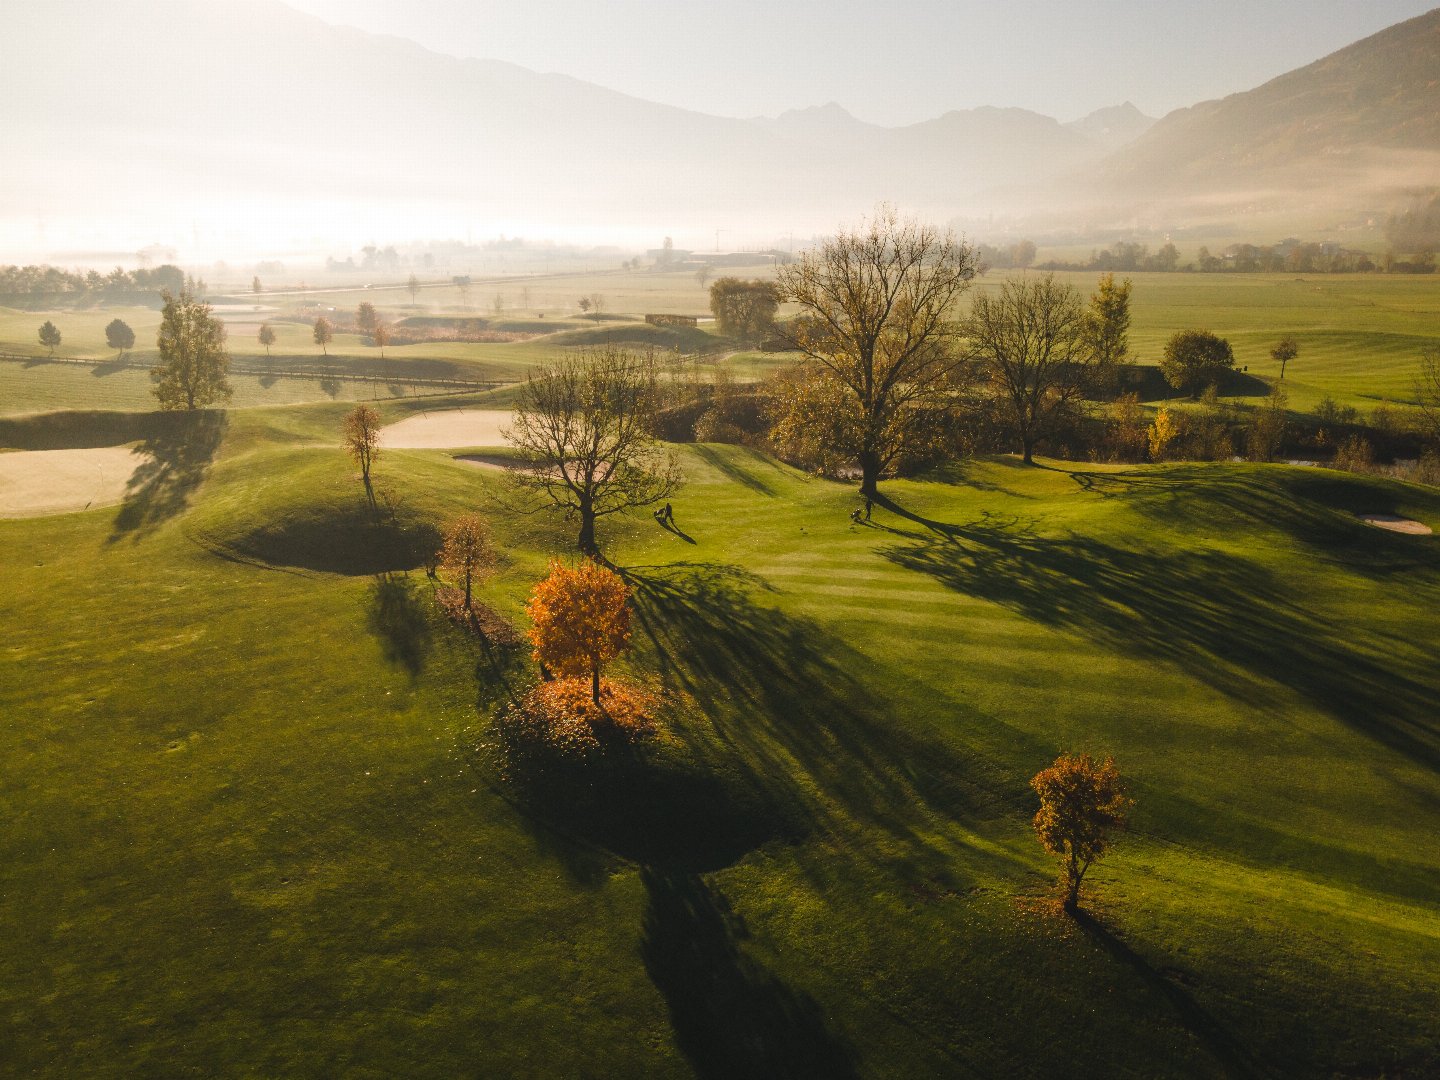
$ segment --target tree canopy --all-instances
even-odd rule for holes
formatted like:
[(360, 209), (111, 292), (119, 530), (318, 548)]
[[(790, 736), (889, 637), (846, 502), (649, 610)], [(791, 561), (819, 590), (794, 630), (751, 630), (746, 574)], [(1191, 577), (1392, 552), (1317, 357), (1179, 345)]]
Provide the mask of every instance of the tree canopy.
[(1235, 361), (1231, 347), (1227, 341), (1206, 330), (1193, 329), (1176, 332), (1166, 343), (1160, 368), (1171, 386), (1188, 392), (1193, 396), (1205, 387), (1219, 382), (1234, 366)]
[(110, 348), (116, 349), (118, 354), (117, 359), (128, 349), (133, 348), (135, 341), (135, 335), (133, 329), (121, 319), (115, 318), (105, 328), (105, 333), (107, 344)]
[(323, 355), (328, 356), (328, 345), (333, 339), (333, 326), (328, 318), (321, 316), (315, 320), (312, 333), (314, 342), (322, 346)]
[(232, 392), (227, 376), (230, 358), (226, 348), (226, 330), (222, 321), (214, 316), (209, 304), (196, 299), (187, 291), (176, 296), (166, 292), (157, 340), (160, 362), (151, 374), (155, 383), (154, 392), (163, 410), (194, 409), (229, 400)]
[(773, 332), (776, 312), (779, 306), (779, 290), (774, 282), (759, 280), (744, 280), (728, 275), (717, 280), (709, 288), (710, 308), (716, 319), (717, 328), (724, 335), (752, 342), (762, 340)]

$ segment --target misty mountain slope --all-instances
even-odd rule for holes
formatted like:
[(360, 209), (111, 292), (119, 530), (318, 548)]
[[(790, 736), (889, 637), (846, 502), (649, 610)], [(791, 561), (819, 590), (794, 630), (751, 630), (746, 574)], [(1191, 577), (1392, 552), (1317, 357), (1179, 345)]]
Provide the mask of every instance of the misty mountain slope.
[(1440, 161), (1440, 13), (1439, 9), (1385, 30), (1315, 62), (1274, 79), (1253, 90), (1173, 112), (1105, 162), (1100, 171), (1101, 179), (1129, 193), (1192, 193), (1266, 187), (1306, 188), (1339, 183), (1375, 190), (1412, 183), (1436, 183)]
[(538, 73), (503, 61), (445, 57), (406, 40), (332, 26), (272, 0), (111, 0), (104, 5), (56, 0), (10, 12), (0, 47), (0, 116), (15, 148), (0, 179), (0, 214), (44, 217), (85, 212), (147, 226), (253, 213), (299, 228), (385, 217), (442, 222), (460, 216), (582, 224), (598, 221), (744, 220), (754, 226), (830, 228), (886, 199), (920, 212), (948, 213), (977, 191), (1093, 162), (1105, 150), (1104, 140), (1021, 109), (973, 109), (894, 130), (860, 122), (833, 103), (767, 120), (725, 119), (649, 102), (562, 75)]

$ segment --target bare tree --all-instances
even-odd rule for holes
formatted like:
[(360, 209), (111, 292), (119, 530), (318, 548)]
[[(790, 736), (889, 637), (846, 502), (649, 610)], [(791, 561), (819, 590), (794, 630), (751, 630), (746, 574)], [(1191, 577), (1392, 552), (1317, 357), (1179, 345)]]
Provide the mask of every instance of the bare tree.
[(589, 313), (598, 325), (601, 320), (606, 307), (606, 301), (604, 296), (599, 293), (592, 293), (587, 298), (589, 302)]
[(609, 346), (568, 355), (530, 375), (521, 393), (513, 424), (504, 434), (519, 452), (521, 465), (512, 475), (519, 488), (542, 498), (541, 506), (563, 510), (567, 519), (579, 518), (578, 548), (586, 555), (599, 556), (595, 530), (597, 518), (670, 498), (682, 482), (677, 460), (649, 434), (659, 396), (658, 367), (654, 354)]
[(409, 277), (407, 283), (407, 288), (411, 295), (412, 299), (412, 308), (417, 302), (418, 291), (420, 287), (419, 279), (412, 273)]
[(383, 322), (377, 320), (371, 331), (372, 339), (380, 351), (380, 358), (384, 360), (384, 349), (391, 339), (391, 334), (389, 326)]
[(969, 344), (969, 356), (988, 380), (1028, 465), (1033, 463), (1033, 449), (1070, 419), (1089, 384), (1098, 358), (1089, 338), (1086, 313), (1078, 290), (1047, 275), (1037, 280), (1012, 279), (1005, 282), (997, 295), (976, 295), (965, 329)]
[(854, 231), (844, 231), (780, 269), (776, 278), (783, 298), (800, 304), (805, 311), (786, 332), (792, 344), (839, 386), (848, 429), (854, 433), (854, 450), (861, 472), (861, 493), (873, 500), (879, 478), (905, 449), (915, 428), (910, 422), (917, 410), (946, 401), (962, 365), (953, 346), (952, 304), (968, 287), (978, 268), (972, 247), (931, 226), (900, 218), (892, 208), (880, 207), (870, 221)]
[(1435, 445), (1440, 446), (1440, 347), (1432, 346), (1423, 350), (1415, 390), (1416, 401), (1419, 407), (1422, 423), (1428, 437)]

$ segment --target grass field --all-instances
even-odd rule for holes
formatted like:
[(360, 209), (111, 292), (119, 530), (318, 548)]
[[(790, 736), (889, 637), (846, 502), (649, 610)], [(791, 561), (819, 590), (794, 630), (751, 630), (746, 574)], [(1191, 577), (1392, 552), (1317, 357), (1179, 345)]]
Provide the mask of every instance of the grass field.
[[(379, 480), (406, 495), (396, 526), (374, 526), (335, 435), (344, 404), (209, 413), (183, 424), (133, 415), (0, 421), (0, 442), (15, 449), (136, 442), (158, 457), (118, 509), (0, 524), (2, 785), (0, 1002), (8, 1069), (19, 1075), (1016, 1076), (1425, 1076), (1440, 1068), (1440, 739), (1433, 613), (1440, 598), (1440, 538), (1394, 536), (1357, 523), (1355, 512), (1394, 512), (1440, 527), (1440, 494), (1387, 481), (1279, 466), (1019, 467), (1008, 458), (976, 462), (921, 480), (892, 482), (872, 527), (849, 525), (854, 488), (810, 478), (741, 447), (687, 446), (675, 536), (642, 516), (604, 525), (601, 538), (633, 583), (638, 646), (628, 665), (689, 698), (660, 742), (575, 780), (528, 788), (501, 779), (487, 724), (496, 702), (531, 675), (524, 653), (487, 653), (436, 617), (419, 559), (438, 519), (477, 506), (490, 515), (505, 562), (485, 598), (512, 621), (547, 558), (570, 550), (571, 528), (550, 518), (501, 515), (487, 499), (502, 479), (433, 451), (388, 451)], [(1068, 922), (1042, 905), (1056, 871), (1029, 834), (1029, 776), (1067, 748), (1115, 753), (1137, 800), (1133, 831), (1095, 872), (1090, 918)], [(392, 422), (422, 406), (408, 400), (381, 406)]]
[[(1266, 381), (1278, 379), (1279, 369), (1268, 350), (1285, 334), (1296, 338), (1301, 353), (1288, 367), (1285, 383), (1294, 412), (1310, 412), (1326, 395), (1366, 413), (1377, 404), (1410, 402), (1421, 349), (1440, 343), (1440, 277), (1389, 276), (1136, 274), (1133, 279), (1131, 350), (1141, 364), (1158, 364), (1166, 338), (1180, 329), (1203, 327), (1231, 340), (1239, 366)], [(356, 334), (338, 334), (329, 349), (334, 362), (395, 376), (496, 380), (516, 379), (561, 348), (617, 340), (644, 341), (665, 350), (708, 352), (727, 345), (702, 332), (664, 330), (617, 318), (655, 312), (705, 314), (708, 296), (690, 273), (636, 272), (520, 280), (499, 290), (507, 306), (497, 325), (541, 336), (504, 344), (436, 343), (386, 348), (386, 362)], [(356, 291), (308, 297), (258, 297), (279, 337), (270, 357), (254, 338), (258, 324), (239, 314), (231, 319), (230, 348), (237, 364), (263, 362), (270, 367), (305, 370), (325, 360), (305, 324), (286, 316), (302, 299), (348, 311), (364, 299), (378, 304), (386, 319), (493, 316), (489, 298), (473, 290), (470, 307), (462, 311), (446, 289), (430, 289), (412, 306), (407, 293)], [(113, 311), (35, 313), (0, 310), (0, 350), (45, 356), (35, 334), (48, 316), (64, 334), (60, 356), (106, 356), (103, 327), (112, 317), (123, 317), (137, 333), (136, 361), (153, 362), (158, 311), (129, 308)], [(0, 409), (11, 413), (65, 403), (67, 390), (47, 384), (48, 371), (22, 385), (0, 367)], [(792, 361), (787, 355), (746, 352), (729, 361), (739, 378), (759, 378)], [(319, 398), (304, 388), (276, 386), (243, 396), (242, 404), (274, 404)], [(599, 290), (607, 297), (607, 321), (578, 320), (574, 300)], [(1088, 296), (1097, 274), (1061, 274)], [(976, 287), (995, 290), (1003, 277), (990, 274)], [(532, 304), (520, 308), (521, 288), (532, 289)], [(771, 267), (754, 267), (737, 273), (769, 275)], [(118, 407), (130, 407), (135, 394), (116, 397)]]

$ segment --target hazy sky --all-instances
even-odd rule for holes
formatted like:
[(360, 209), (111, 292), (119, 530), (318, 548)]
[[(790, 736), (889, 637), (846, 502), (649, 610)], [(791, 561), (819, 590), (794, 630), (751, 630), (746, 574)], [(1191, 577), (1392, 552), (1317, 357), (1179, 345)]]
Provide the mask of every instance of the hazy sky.
[(1067, 120), (1128, 99), (1150, 115), (1247, 89), (1436, 5), (1432, 0), (934, 0), (530, 0), (290, 0), (293, 6), (335, 22), (406, 37), (443, 53), (508, 60), (532, 69), (564, 73), (644, 98), (726, 116), (773, 115), (788, 109), (836, 100), (862, 119), (885, 124), (911, 123), (954, 109), (985, 105), (1020, 106)]

